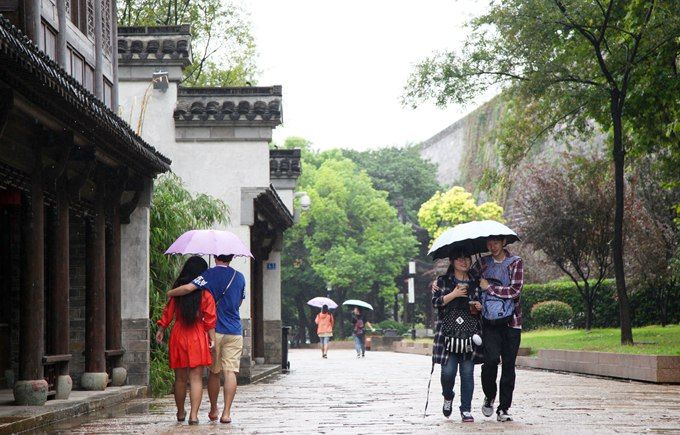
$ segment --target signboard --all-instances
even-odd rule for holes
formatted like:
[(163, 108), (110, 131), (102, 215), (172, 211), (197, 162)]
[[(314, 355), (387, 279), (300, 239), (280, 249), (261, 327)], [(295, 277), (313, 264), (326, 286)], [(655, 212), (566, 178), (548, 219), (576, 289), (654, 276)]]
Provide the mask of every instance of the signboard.
[(408, 281), (408, 303), (414, 303), (415, 299), (414, 278), (409, 278)]
[(276, 263), (272, 262), (270, 262), (266, 264), (266, 269), (269, 270), (275, 270), (276, 268)]

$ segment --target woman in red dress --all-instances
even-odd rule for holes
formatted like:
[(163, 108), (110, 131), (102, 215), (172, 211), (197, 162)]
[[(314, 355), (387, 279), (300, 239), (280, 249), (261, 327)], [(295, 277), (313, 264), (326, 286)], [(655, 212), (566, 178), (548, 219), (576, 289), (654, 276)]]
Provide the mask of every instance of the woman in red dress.
[[(216, 311), (214, 300), (210, 292), (199, 290), (183, 296), (171, 298), (164, 309), (161, 319), (157, 321), (158, 329), (156, 335), (156, 339), (158, 343), (162, 342), (165, 330), (175, 318), (175, 322), (169, 338), (169, 365), (175, 372), (174, 394), (177, 407), (177, 421), (184, 421), (186, 414), (184, 406), (186, 396), (187, 376), (191, 385), (190, 396), (191, 408), (189, 418), (189, 424), (198, 424), (198, 412), (201, 400), (203, 387), (202, 376), (204, 366), (209, 366), (212, 362), (211, 349), (214, 345), (215, 339)], [(188, 259), (174, 284), (173, 288), (189, 283), (207, 269), (207, 262), (199, 256), (193, 256)]]

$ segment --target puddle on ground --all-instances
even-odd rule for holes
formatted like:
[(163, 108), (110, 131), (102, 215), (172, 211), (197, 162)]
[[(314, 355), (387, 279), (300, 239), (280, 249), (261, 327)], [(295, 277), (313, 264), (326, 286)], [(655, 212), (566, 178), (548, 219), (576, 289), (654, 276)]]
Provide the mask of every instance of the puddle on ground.
[(33, 431), (30, 433), (45, 434), (57, 434), (67, 432), (71, 429), (100, 420), (119, 418), (129, 415), (136, 415), (153, 413), (153, 409), (159, 406), (152, 403), (152, 399), (137, 399), (132, 401), (115, 405), (111, 407), (73, 418), (69, 418), (51, 425)]

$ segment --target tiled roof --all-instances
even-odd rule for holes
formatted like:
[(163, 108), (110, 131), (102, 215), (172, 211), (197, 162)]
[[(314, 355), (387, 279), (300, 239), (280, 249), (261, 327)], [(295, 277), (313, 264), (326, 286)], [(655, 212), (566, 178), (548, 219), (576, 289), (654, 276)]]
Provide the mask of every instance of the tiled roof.
[(0, 79), (11, 85), (14, 91), (23, 96), (34, 104), (92, 140), (100, 148), (124, 162), (150, 172), (159, 173), (169, 170), (170, 160), (157, 151), (131, 130), (131, 128), (102, 102), (88, 91), (56, 63), (46, 55), (29, 39), (4, 18), (0, 16)]
[(298, 178), (301, 173), (301, 164), (300, 166), (301, 153), (300, 149), (270, 149), (270, 178)]
[(280, 85), (270, 87), (233, 87), (211, 88), (180, 88), (178, 92), (178, 100), (174, 115), (175, 121), (204, 122), (226, 124), (243, 123), (247, 121), (254, 122), (260, 122), (266, 125), (273, 126), (280, 124), (282, 119), (281, 100), (282, 89)]
[(140, 60), (156, 60), (179, 61), (184, 64), (189, 65), (191, 56), (190, 33), (190, 25), (182, 25), (178, 26), (152, 26), (118, 27), (118, 57), (121, 62)]

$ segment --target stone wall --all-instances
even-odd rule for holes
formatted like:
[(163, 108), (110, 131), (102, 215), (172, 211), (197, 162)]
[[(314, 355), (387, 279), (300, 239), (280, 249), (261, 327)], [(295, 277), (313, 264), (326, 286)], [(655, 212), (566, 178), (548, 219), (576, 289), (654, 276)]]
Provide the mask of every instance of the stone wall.
[(264, 320), (264, 346), (265, 364), (280, 364), (282, 360), (282, 320)]
[(127, 385), (149, 385), (150, 344), (149, 322), (149, 318), (140, 318), (138, 319), (122, 319), (122, 344), (125, 351), (123, 358), (123, 365), (127, 370), (128, 374)]
[(239, 375), (238, 373), (239, 384), (244, 383), (250, 383), (251, 376), (252, 354), (252, 335), (251, 320), (242, 318), (241, 320), (243, 332), (243, 350), (241, 358)]

